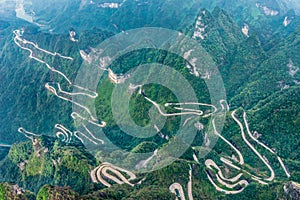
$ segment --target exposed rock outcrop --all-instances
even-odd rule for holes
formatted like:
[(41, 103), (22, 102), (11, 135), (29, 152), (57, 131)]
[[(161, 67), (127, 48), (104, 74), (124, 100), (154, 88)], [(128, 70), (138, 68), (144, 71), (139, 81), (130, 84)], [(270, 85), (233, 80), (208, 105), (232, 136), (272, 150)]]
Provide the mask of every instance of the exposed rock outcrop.
[(300, 184), (295, 182), (287, 182), (284, 186), (283, 188), (286, 195), (292, 200), (299, 200), (300, 198)]

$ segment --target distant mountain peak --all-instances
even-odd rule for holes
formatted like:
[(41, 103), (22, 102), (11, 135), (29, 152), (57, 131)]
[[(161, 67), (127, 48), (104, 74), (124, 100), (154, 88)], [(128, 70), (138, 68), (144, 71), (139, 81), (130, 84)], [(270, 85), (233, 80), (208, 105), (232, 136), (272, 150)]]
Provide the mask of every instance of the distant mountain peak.
[(207, 36), (207, 31), (206, 29), (211, 20), (211, 14), (205, 9), (201, 9), (201, 10), (198, 15), (195, 23), (195, 27), (193, 35), (194, 40), (195, 39), (202, 39), (202, 40), (206, 38)]

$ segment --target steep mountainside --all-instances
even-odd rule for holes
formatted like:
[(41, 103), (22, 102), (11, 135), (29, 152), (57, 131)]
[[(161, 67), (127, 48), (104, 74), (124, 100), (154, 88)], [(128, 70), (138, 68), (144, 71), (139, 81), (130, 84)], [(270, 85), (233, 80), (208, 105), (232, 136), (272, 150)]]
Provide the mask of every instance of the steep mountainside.
[[(71, 104), (57, 99), (48, 93), (45, 87), (46, 82), (63, 81), (63, 78), (50, 71), (45, 64), (36, 61), (29, 58), (29, 51), (21, 50), (14, 41), (15, 36), (12, 31), (17, 27), (13, 24), (2, 30), (8, 35), (4, 39), (0, 59), (0, 94), (1, 92), (0, 101), (0, 133), (1, 141), (5, 143), (10, 144), (15, 141), (19, 141), (25, 138), (17, 132), (18, 128), (24, 125), (26, 129), (30, 130), (33, 132), (53, 135), (53, 128), (56, 123), (62, 123), (72, 128), (71, 116), (62, 114), (71, 111)], [(75, 58), (72, 62), (53, 56), (49, 56), (39, 51), (36, 52), (37, 56), (41, 56), (52, 66), (61, 70), (70, 75), (71, 80), (75, 79), (77, 70), (80, 66), (82, 62), (79, 51), (80, 49), (84, 49), (91, 45), (96, 44), (102, 41), (110, 35), (109, 33), (95, 29), (91, 31), (84, 32), (81, 36), (83, 39), (78, 43), (74, 43), (69, 39), (68, 35), (55, 35), (39, 32), (33, 27), (28, 27), (21, 23), (18, 28), (25, 26), (25, 31), (24, 36), (30, 41), (36, 42), (41, 48), (45, 48), (49, 51), (58, 52)], [(89, 38), (88, 40), (83, 38)]]
[[(184, 1), (178, 0), (166, 1), (118, 0), (114, 1), (94, 0), (56, 1), (23, 0), (19, 1), (3, 1), (9, 5), (0, 11), (3, 17), (0, 21), (0, 182), (0, 199), (10, 198), (29, 199), (151, 199), (173, 199), (177, 198), (196, 199), (285, 199), (297, 197), (300, 178), (300, 136), (300, 28), (300, 19), (296, 1), (270, 0), (230, 1), (221, 0), (213, 1)], [(93, 53), (102, 53), (104, 49), (96, 49), (99, 44), (118, 33), (126, 34), (124, 30), (153, 26), (175, 29), (182, 32), (202, 47), (212, 59), (218, 70), (198, 74), (185, 59), (194, 53), (190, 50), (182, 57), (155, 47), (131, 51), (115, 60), (107, 69), (101, 68), (102, 64), (109, 61), (108, 57), (100, 58), (99, 68), (105, 71), (95, 92), (74, 85), (78, 71), (84, 62), (88, 64)], [(128, 103), (128, 111), (134, 122), (143, 128), (148, 126), (157, 132), (149, 138), (138, 137), (145, 131), (139, 131), (137, 136), (128, 134), (121, 126), (132, 128), (130, 122), (118, 123), (112, 109), (121, 110), (122, 106), (111, 104), (116, 86), (123, 84), (138, 65), (157, 63), (170, 66), (188, 80), (198, 102), (181, 102), (170, 88), (153, 83), (141, 85), (129, 84), (128, 89), (117, 94), (132, 94)], [(173, 159), (174, 155), (164, 148), (171, 142), (184, 142), (174, 149), (180, 151), (187, 138), (182, 139), (179, 133), (180, 125), (192, 127), (196, 134), (194, 140), (183, 155), (176, 157), (172, 164), (154, 171), (146, 170), (163, 163), (163, 158)], [(75, 87), (95, 101), (95, 119), (90, 119), (73, 112), (72, 103), (78, 93), (71, 93)], [(219, 99), (216, 106), (212, 102), (206, 80), (211, 80), (219, 69), (225, 87), (227, 99)], [(150, 124), (153, 118), (167, 122), (161, 127)], [(152, 153), (146, 160), (134, 157), (138, 153)], [(95, 125), (103, 131), (101, 137), (93, 135)], [(108, 140), (126, 152), (105, 146)], [(218, 125), (219, 119), (226, 115), (223, 130)], [(137, 161), (134, 172), (124, 169)], [(167, 74), (166, 78), (179, 83), (175, 76)], [(151, 80), (153, 72), (148, 72), (144, 78)], [(75, 104), (86, 111), (93, 118), (86, 106)], [(118, 160), (124, 166), (114, 166), (114, 159)], [(216, 135), (218, 139), (212, 149), (210, 149)], [(143, 167), (147, 172), (134, 173)], [(165, 45), (175, 49), (168, 41)], [(190, 115), (182, 120), (181, 115)], [(160, 68), (161, 73), (168, 71)], [(0, 8), (4, 7), (1, 1)], [(144, 44), (152, 42), (147, 40)]]
[(40, 137), (32, 138), (32, 141), (29, 141), (18, 144), (12, 146), (6, 158), (1, 161), (1, 180), (12, 182), (16, 182), (20, 186), (35, 192), (39, 191), (39, 188), (46, 184), (59, 185), (63, 186), (66, 185), (70, 186), (76, 190), (83, 192), (89, 188), (89, 183), (91, 184), (89, 172), (92, 168), (96, 166), (96, 161), (85, 149), (79, 142), (68, 145), (62, 145), (60, 141), (46, 136), (42, 136)]
[(10, 199), (27, 200), (35, 200), (35, 196), (32, 192), (25, 190), (17, 185), (13, 185), (6, 183), (1, 183), (0, 186), (0, 198), (3, 199)]
[(210, 10), (212, 10), (217, 6), (225, 10), (231, 14), (237, 22), (241, 28), (243, 28), (246, 32), (250, 34), (255, 33), (259, 33), (260, 39), (266, 42), (266, 39), (271, 39), (274, 33), (279, 33), (282, 38), (297, 29), (300, 18), (295, 12), (299, 14), (300, 9), (300, 5), (297, 1), (275, 0), (248, 0), (250, 1), (242, 0), (225, 0), (207, 1), (205, 0), (200, 2), (200, 5)]
[(26, 0), (18, 2), (8, 1), (4, 2), (12, 8), (5, 13), (13, 13), (16, 7), (20, 7), (22, 11), (18, 11), (23, 14), (17, 16), (26, 20), (38, 26), (44, 30), (49, 30), (53, 32), (67, 32), (70, 27), (74, 28), (78, 31), (88, 30), (94, 28), (94, 27), (114, 32), (118, 32), (125, 30), (146, 26), (154, 26), (175, 29), (179, 28), (184, 28), (189, 25), (198, 11), (199, 5), (199, 0), (183, 1), (179, 0), (167, 1), (154, 0), (150, 1), (120, 0), (113, 1), (97, 0), (91, 1), (81, 0), (67, 1), (69, 0), (60, 1), (60, 0), (41, 2), (38, 0)]
[[(2, 179), (7, 181), (12, 180), (17, 181), (18, 185), (14, 185), (5, 183), (0, 185), (0, 197), (6, 198), (29, 199), (35, 199), (35, 195), (22, 188), (34, 190), (37, 199), (67, 199), (119, 199), (123, 198), (128, 199), (172, 199), (176, 197), (168, 190), (169, 185), (176, 181), (182, 184), (187, 196), (187, 190), (189, 178), (187, 172), (192, 168), (193, 197), (196, 199), (206, 198), (213, 199), (250, 199), (254, 198), (259, 199), (274, 199), (276, 196), (286, 200), (289, 195), (296, 196), (291, 188), (283, 190), (284, 182), (280, 182), (274, 183), (268, 186), (261, 186), (254, 182), (241, 193), (239, 195), (227, 196), (214, 190), (214, 189), (207, 179), (204, 166), (199, 165), (195, 162), (182, 159), (163, 169), (145, 174), (139, 174), (136, 179), (130, 182), (137, 183), (137, 187), (131, 187), (127, 184), (117, 185), (116, 184), (109, 188), (105, 188), (101, 183), (92, 183), (90, 177), (90, 171), (96, 166), (95, 159), (86, 150), (83, 146), (76, 142), (67, 144), (50, 137), (43, 136), (32, 139), (35, 145), (30, 141), (14, 145), (11, 149), (9, 154), (0, 164)], [(49, 184), (61, 185), (59, 186), (50, 186)], [(216, 155), (215, 151), (212, 155)], [(21, 184), (23, 188), (19, 187)]]

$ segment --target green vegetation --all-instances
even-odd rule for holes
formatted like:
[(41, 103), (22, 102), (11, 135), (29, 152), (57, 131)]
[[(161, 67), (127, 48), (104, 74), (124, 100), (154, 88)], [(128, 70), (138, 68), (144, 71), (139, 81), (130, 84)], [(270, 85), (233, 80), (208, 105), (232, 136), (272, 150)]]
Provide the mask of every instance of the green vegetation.
[[(24, 172), (29, 165), (25, 165), (25, 170), (17, 172), (22, 174), (22, 180), (18, 183), (28, 189), (34, 186), (33, 190), (37, 194), (36, 199), (41, 200), (53, 199), (54, 197), (58, 199), (104, 199), (150, 199), (173, 199), (174, 195), (169, 192), (168, 188), (172, 183), (177, 182), (183, 186), (184, 191), (187, 191), (188, 173), (191, 164), (193, 172), (193, 197), (199, 199), (203, 198), (216, 199), (228, 199), (229, 197), (215, 191), (213, 187), (207, 179), (204, 166), (184, 160), (180, 160), (173, 163), (169, 166), (146, 174), (139, 174), (137, 180), (143, 180), (141, 184), (131, 187), (127, 185), (114, 185), (110, 188), (104, 188), (98, 184), (92, 184), (89, 175), (92, 168), (96, 166), (95, 160), (79, 143), (69, 144), (62, 143), (53, 139), (52, 146), (46, 146), (51, 149), (49, 155), (52, 159), (59, 158), (56, 163), (52, 168), (52, 174), (47, 174), (43, 168), (42, 172), (38, 177), (29, 176)], [(245, 199), (251, 199), (254, 192), (257, 198), (270, 199), (277, 195), (285, 197), (282, 189), (284, 184), (280, 181), (271, 185), (263, 187), (252, 182), (241, 195)], [(149, 143), (142, 143), (132, 151), (143, 152), (153, 150), (155, 144)], [(0, 185), (0, 197), (7, 198), (10, 194), (6, 193), (8, 185), (5, 183)], [(8, 172), (12, 172), (13, 168), (16, 164), (2, 161), (0, 169), (7, 168)], [(44, 166), (46, 154), (40, 157), (40, 166)], [(34, 199), (34, 195), (29, 192), (25, 199)], [(20, 148), (30, 142), (15, 145)], [(212, 152), (209, 156), (216, 156), (217, 159), (217, 154)], [(20, 169), (15, 166), (14, 173)], [(230, 196), (230, 198), (238, 198), (241, 196)], [(5, 179), (8, 180), (9, 176), (5, 174)], [(47, 184), (60, 185), (60, 186), (51, 186)], [(22, 153), (31, 155), (27, 151)], [(15, 157), (9, 154), (12, 159)], [(9, 160), (8, 155), (5, 160)], [(47, 137), (47, 141), (51, 140)], [(33, 165), (30, 167), (38, 167)], [(43, 139), (39, 138), (40, 142)], [(204, 160), (199, 161), (204, 163)]]
[(18, 185), (14, 185), (6, 183), (0, 183), (0, 199), (3, 200), (35, 200), (35, 196), (32, 192), (25, 190), (24, 189), (19, 187)]
[(46, 200), (50, 199), (65, 200), (77, 200), (79, 199), (79, 195), (68, 187), (57, 187), (46, 185), (39, 190), (36, 200)]
[[(266, 16), (254, 0), (246, 1), (221, 0), (211, 1), (184, 1), (180, 0), (168, 1), (156, 0), (139, 5), (137, 1), (127, 0), (120, 9), (103, 9), (92, 4), (79, 9), (77, 3), (61, 3), (55, 13), (64, 9), (69, 11), (59, 13), (52, 19), (49, 8), (52, 4), (38, 3), (32, 6), (42, 7), (42, 11), (35, 14), (38, 22), (51, 21), (45, 29), (54, 29), (55, 33), (42, 32), (36, 27), (20, 21), (0, 21), (0, 132), (1, 140), (8, 144), (16, 143), (9, 150), (0, 148), (0, 188), (0, 199), (35, 199), (34, 194), (27, 191), (20, 195), (14, 193), (15, 184), (35, 193), (38, 200), (57, 199), (116, 199), (176, 199), (168, 188), (172, 183), (177, 182), (181, 184), (187, 198), (188, 171), (191, 165), (193, 173), (193, 195), (195, 199), (286, 199), (283, 188), (287, 181), (300, 182), (300, 131), (300, 69), (300, 40), (299, 17), (292, 11), (286, 11), (278, 1), (259, 1), (263, 5), (267, 3), (270, 8), (281, 11), (277, 16)], [(254, 145), (261, 153), (267, 157), (274, 168), (276, 175), (275, 181), (267, 186), (262, 186), (251, 180), (250, 175), (243, 175), (250, 184), (240, 195), (225, 195), (217, 191), (207, 178), (204, 165), (205, 159), (199, 159), (200, 165), (194, 161), (192, 155), (207, 150), (201, 147), (211, 119), (198, 119), (204, 126), (203, 130), (199, 130), (192, 145), (184, 154), (168, 167), (144, 174), (137, 174), (137, 179), (132, 182), (144, 181), (134, 187), (114, 184), (110, 189), (91, 181), (90, 172), (101, 163), (106, 152), (96, 149), (93, 156), (79, 141), (72, 137), (72, 143), (65, 143), (54, 137), (54, 124), (61, 123), (73, 132), (76, 128), (71, 117), (72, 105), (49, 93), (44, 87), (46, 82), (60, 82), (64, 90), (73, 91), (62, 77), (48, 70), (45, 65), (28, 58), (29, 53), (15, 45), (12, 39), (12, 31), (17, 28), (25, 27), (24, 37), (37, 43), (42, 48), (73, 57), (72, 62), (50, 56), (42, 56), (50, 65), (66, 74), (73, 82), (82, 63), (79, 50), (90, 52), (105, 39), (123, 30), (147, 26), (160, 26), (180, 30), (192, 38), (199, 17), (204, 25), (204, 38), (195, 38), (213, 59), (223, 78), (231, 110), (238, 109), (237, 115), (241, 118), (243, 110), (247, 112), (250, 129), (261, 134), (260, 140), (275, 150), (283, 160), (291, 174), (290, 178), (286, 177), (276, 157), (255, 143)], [(112, 114), (111, 97), (116, 85), (109, 80), (106, 71), (98, 85), (97, 91), (99, 95), (95, 100), (96, 116), (108, 124), (103, 130), (110, 141), (121, 148), (130, 152), (110, 151), (111, 157), (118, 158), (128, 165), (134, 160), (133, 154), (151, 152), (164, 146), (169, 141), (158, 135), (144, 139), (133, 137), (122, 131)], [(186, 61), (174, 54), (153, 48), (129, 52), (116, 60), (109, 67), (117, 74), (125, 74), (141, 64), (157, 63), (173, 67), (187, 79), (195, 91), (198, 102), (210, 103), (210, 96), (204, 80), (191, 74), (186, 65)], [(224, 128), (221, 134), (243, 152), (247, 164), (243, 167), (252, 173), (266, 176), (268, 172), (266, 167), (242, 140), (239, 128), (228, 112)], [(136, 124), (143, 127), (149, 125), (151, 113), (158, 111), (136, 90), (132, 95), (129, 104), (129, 114)], [(155, 84), (143, 85), (143, 93), (163, 107), (166, 102), (179, 102), (174, 92), (166, 87)], [(220, 139), (206, 158), (214, 159), (230, 177), (236, 175), (236, 171), (230, 170), (220, 162), (220, 156), (230, 156), (235, 153)], [(176, 135), (180, 121), (180, 117), (167, 117), (161, 132), (172, 141), (180, 140)], [(15, 132), (21, 126), (42, 136), (34, 137), (34, 142)], [(79, 43), (71, 42), (67, 33), (69, 29), (77, 31)], [(288, 28), (282, 25), (285, 15), (294, 20)], [(243, 35), (241, 29), (245, 22), (250, 28), (249, 37)], [(171, 108), (166, 108), (165, 112), (179, 112)], [(200, 9), (199, 4), (208, 9)]]
[(96, 161), (94, 157), (85, 150), (81, 143), (75, 141), (72, 143), (67, 145), (47, 136), (42, 136), (37, 138), (36, 137), (37, 144), (33, 145), (31, 141), (21, 143), (13, 146), (8, 155), (0, 164), (1, 173), (6, 181), (15, 182), (23, 187), (32, 191), (37, 192), (42, 185), (49, 184), (63, 186), (67, 185), (72, 187), (75, 190), (81, 193), (85, 192), (91, 183), (89, 172), (92, 168), (96, 166)]

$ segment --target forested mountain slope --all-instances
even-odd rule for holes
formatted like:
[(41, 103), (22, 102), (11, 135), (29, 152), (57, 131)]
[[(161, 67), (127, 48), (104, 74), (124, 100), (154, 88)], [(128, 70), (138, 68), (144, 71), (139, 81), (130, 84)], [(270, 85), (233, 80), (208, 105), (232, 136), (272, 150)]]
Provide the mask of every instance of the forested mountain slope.
[[(24, 0), (22, 5), (29, 17), (23, 20), (14, 16), (16, 1), (4, 1), (10, 5), (2, 13), (0, 23), (0, 182), (7, 182), (0, 185), (0, 197), (27, 199), (50, 199), (57, 195), (62, 199), (173, 199), (181, 196), (197, 199), (285, 199), (296, 197), (300, 180), (300, 139), (300, 91), (300, 19), (295, 2), (258, 0), (254, 1), (185, 1), (117, 1), (48, 1), (44, 4), (36, 0)], [(104, 49), (97, 49), (99, 44), (109, 38), (130, 29), (153, 26), (178, 30), (204, 48), (219, 71), (225, 87), (227, 99), (220, 99), (217, 106), (212, 103), (206, 82), (215, 72), (197, 75), (186, 60), (192, 52), (188, 52), (182, 57), (154, 47), (131, 51), (114, 61), (104, 73), (95, 92), (95, 111), (97, 120), (89, 120), (74, 114), (74, 106), (67, 97), (74, 88), (74, 82), (82, 65), (90, 60), (90, 56)], [(111, 101), (114, 89), (130, 76), (135, 66), (156, 63), (170, 66), (181, 74), (190, 83), (199, 104), (195, 108), (187, 107), (195, 102), (186, 102), (178, 108), (178, 99), (171, 89), (151, 83), (143, 86), (131, 85), (129, 105), (129, 114), (140, 127), (147, 127), (151, 121), (151, 114), (165, 115), (164, 127), (152, 126), (158, 133), (147, 138), (137, 137), (126, 133), (115, 118)], [(194, 140), (184, 153), (167, 167), (143, 173), (129, 172), (123, 167), (135, 162), (135, 153), (152, 153), (149, 158), (138, 163), (136, 170), (161, 164), (162, 157), (172, 158), (164, 148), (171, 142), (181, 140), (177, 132), (182, 124), (192, 126), (196, 133)], [(94, 136), (89, 126), (80, 126), (83, 120), (101, 128), (108, 140)], [(90, 148), (86, 143), (94, 145), (105, 144), (109, 140), (127, 153), (117, 150), (106, 151), (105, 147)], [(181, 112), (201, 116), (186, 118), (184, 124), (180, 120)], [(116, 166), (106, 158), (117, 158), (124, 166)], [(218, 124), (222, 116), (227, 116), (222, 130)], [(214, 148), (210, 149), (213, 136), (219, 136)], [(88, 131), (84, 138), (82, 130)]]

